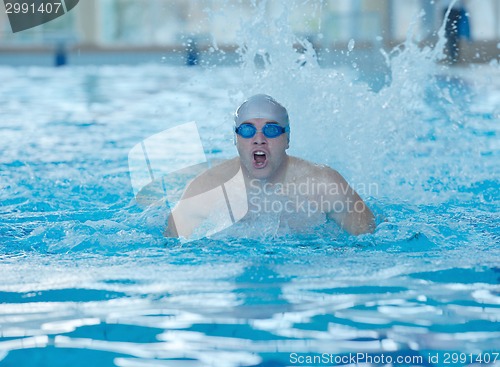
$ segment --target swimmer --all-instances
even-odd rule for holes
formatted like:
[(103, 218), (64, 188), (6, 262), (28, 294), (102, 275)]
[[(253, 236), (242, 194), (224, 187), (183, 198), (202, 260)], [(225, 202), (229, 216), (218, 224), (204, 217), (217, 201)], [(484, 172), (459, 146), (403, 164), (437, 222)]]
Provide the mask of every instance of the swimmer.
[(333, 220), (344, 230), (353, 235), (372, 233), (376, 227), (373, 214), (360, 197), (337, 171), (329, 167), (315, 164), (287, 154), (290, 138), (290, 124), (287, 110), (269, 95), (259, 94), (251, 97), (238, 108), (234, 116), (235, 126), (235, 142), (239, 156), (209, 169), (198, 176), (187, 186), (181, 199), (169, 216), (165, 236), (188, 238), (206, 221), (217, 216), (228, 205), (236, 213), (243, 211), (238, 218), (251, 226), (253, 222), (258, 222), (259, 218), (269, 218), (266, 214), (272, 213), (280, 222), (287, 223), (291, 228), (316, 224), (320, 221)]

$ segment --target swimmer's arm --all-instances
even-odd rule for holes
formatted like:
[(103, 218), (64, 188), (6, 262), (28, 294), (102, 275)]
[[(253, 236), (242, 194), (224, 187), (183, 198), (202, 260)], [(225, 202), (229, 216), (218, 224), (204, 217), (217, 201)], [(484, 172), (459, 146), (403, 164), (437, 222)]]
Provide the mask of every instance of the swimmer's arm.
[[(217, 197), (216, 193), (211, 190), (223, 183), (218, 178), (217, 173), (214, 174), (214, 169), (210, 169), (194, 179), (193, 181), (188, 184), (181, 198), (168, 217), (167, 228), (163, 235), (167, 237), (179, 237), (190, 238), (194, 232), (208, 217), (213, 210)], [(222, 170), (224, 168), (221, 164)]]
[(339, 188), (335, 193), (327, 196), (329, 200), (331, 210), (327, 212), (327, 216), (339, 224), (344, 230), (353, 235), (357, 235), (369, 233), (373, 233), (376, 227), (374, 215), (355, 190), (351, 188), (345, 179), (335, 170), (331, 170), (328, 174), (328, 182), (333, 183)]
[(220, 201), (222, 193), (220, 186), (235, 176), (240, 168), (239, 159), (235, 158), (224, 162), (204, 172), (193, 180), (187, 187), (181, 199), (169, 216), (166, 230), (163, 234), (168, 237), (182, 237), (189, 238), (203, 223), (214, 211), (216, 204)]
[(204, 211), (202, 203), (195, 199), (193, 200), (187, 200), (192, 193), (191, 185), (189, 185), (185, 193), (169, 215), (167, 222), (167, 227), (164, 233), (164, 237), (180, 237), (189, 238), (197, 227), (201, 224), (206, 216), (205, 209)]

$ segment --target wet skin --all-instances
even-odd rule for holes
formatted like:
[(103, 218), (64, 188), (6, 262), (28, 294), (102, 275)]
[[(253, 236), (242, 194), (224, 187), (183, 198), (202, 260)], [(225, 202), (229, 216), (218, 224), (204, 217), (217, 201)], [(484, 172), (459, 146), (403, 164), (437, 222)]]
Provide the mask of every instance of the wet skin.
[[(315, 203), (318, 210), (327, 219), (333, 220), (348, 233), (355, 235), (374, 232), (375, 226), (374, 215), (359, 196), (336, 170), (326, 166), (317, 165), (299, 158), (288, 156), (286, 150), (289, 145), (289, 135), (285, 133), (275, 138), (268, 138), (262, 132), (262, 128), (271, 120), (260, 118), (254, 118), (244, 121), (254, 125), (258, 131), (252, 138), (244, 138), (238, 135), (236, 143), (239, 157), (227, 161), (206, 171), (192, 181), (186, 189), (179, 203), (173, 210), (169, 218), (166, 235), (172, 237), (182, 236), (187, 238), (208, 218), (220, 209), (220, 195), (211, 196), (208, 192), (214, 192), (219, 188), (226, 185), (239, 174), (243, 176), (240, 185), (229, 189), (235, 190), (243, 195), (250, 202), (255, 191), (263, 192), (263, 190), (256, 190), (259, 186), (268, 188), (270, 184), (282, 187), (300, 187), (298, 185), (315, 183), (308, 193), (297, 198), (297, 194), (292, 192), (283, 192), (281, 198), (295, 202)], [(173, 213), (177, 218), (174, 226)], [(346, 210), (331, 210), (340, 207)]]

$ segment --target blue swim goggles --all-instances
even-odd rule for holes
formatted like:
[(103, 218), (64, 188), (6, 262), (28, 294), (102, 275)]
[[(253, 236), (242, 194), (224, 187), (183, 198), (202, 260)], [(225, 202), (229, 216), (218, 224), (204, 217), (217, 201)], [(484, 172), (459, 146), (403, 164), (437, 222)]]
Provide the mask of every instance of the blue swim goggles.
[[(289, 131), (289, 126), (283, 127), (276, 123), (268, 123), (262, 128), (262, 132), (266, 138), (275, 138)], [(244, 123), (235, 128), (235, 132), (243, 138), (247, 138), (246, 139), (254, 137), (257, 132), (257, 128), (252, 124), (248, 123)]]

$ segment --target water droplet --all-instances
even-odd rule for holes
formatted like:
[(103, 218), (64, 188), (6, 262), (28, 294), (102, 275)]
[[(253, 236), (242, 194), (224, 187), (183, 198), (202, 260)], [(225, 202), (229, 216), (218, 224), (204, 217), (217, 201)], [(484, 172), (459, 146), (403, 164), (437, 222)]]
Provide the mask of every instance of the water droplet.
[(350, 52), (354, 49), (355, 43), (354, 39), (350, 39), (350, 41), (348, 43), (348, 51)]

